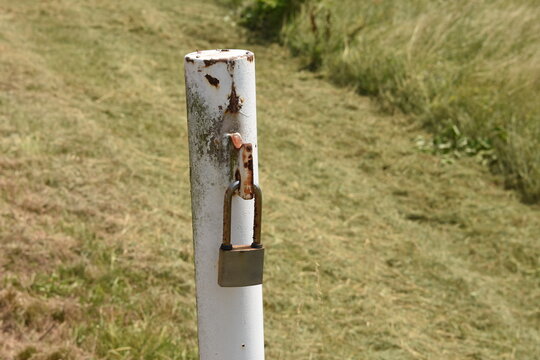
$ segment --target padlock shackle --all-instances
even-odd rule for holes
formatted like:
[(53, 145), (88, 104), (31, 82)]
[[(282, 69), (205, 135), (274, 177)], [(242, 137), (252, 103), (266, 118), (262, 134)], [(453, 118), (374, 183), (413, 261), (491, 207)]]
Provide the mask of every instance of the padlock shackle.
[(261, 240), (262, 214), (262, 192), (260, 188), (257, 184), (253, 184), (252, 189), (253, 189), (254, 203), (254, 213), (253, 236), (253, 241), (251, 245), (252, 248), (262, 248)]
[(232, 206), (232, 198), (235, 192), (239, 189), (240, 185), (240, 181), (233, 181), (228, 187), (225, 193), (224, 199), (223, 214), (223, 229), (221, 250), (231, 250), (232, 248), (230, 237), (231, 237), (231, 228)]
[[(221, 249), (224, 250), (232, 250), (231, 237), (232, 200), (233, 196), (240, 187), (240, 181), (233, 181), (228, 187), (225, 193), (224, 199), (223, 216), (223, 229)], [(262, 192), (259, 186), (253, 183), (254, 205), (253, 242), (250, 247), (257, 248), (262, 248), (261, 239), (262, 202)]]

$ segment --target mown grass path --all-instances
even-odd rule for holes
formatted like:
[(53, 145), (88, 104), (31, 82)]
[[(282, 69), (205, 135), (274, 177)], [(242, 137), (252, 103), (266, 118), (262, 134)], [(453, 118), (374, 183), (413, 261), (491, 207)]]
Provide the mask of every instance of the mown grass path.
[(286, 51), (275, 45), (249, 45), (227, 19), (228, 11), (216, 5), (189, 1), (132, 1), (125, 3), (55, 0), (45, 2), (1, 0), (0, 5), (0, 359), (196, 359), (196, 327), (182, 56), (198, 48), (248, 48), (255, 52), (257, 64), (261, 183), (265, 191), (264, 243), (268, 246), (265, 287), (267, 359), (536, 359), (540, 357), (540, 243), (540, 208), (523, 205), (471, 158), (447, 165), (440, 158), (416, 151), (412, 140), (423, 133), (404, 118), (380, 115), (368, 100), (302, 71)]

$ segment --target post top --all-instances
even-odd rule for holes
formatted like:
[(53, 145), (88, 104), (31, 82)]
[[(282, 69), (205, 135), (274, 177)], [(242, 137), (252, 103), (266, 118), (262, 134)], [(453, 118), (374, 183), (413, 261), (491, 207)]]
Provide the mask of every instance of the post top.
[(239, 49), (216, 49), (212, 50), (205, 50), (193, 52), (185, 55), (185, 62), (205, 62), (206, 65), (211, 65), (218, 62), (227, 62), (233, 60), (242, 59), (244, 58), (251, 62), (254, 60), (254, 53), (250, 51)]

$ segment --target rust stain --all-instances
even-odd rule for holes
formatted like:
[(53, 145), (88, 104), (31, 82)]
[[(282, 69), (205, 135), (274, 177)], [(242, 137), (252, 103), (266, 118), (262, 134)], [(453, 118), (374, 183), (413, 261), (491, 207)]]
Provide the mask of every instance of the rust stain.
[(192, 58), (186, 57), (185, 60), (186, 58), (186, 62), (194, 63), (194, 60)]
[(248, 143), (244, 143), (240, 150), (241, 159), (243, 167), (243, 169), (240, 169), (241, 178), (240, 191), (240, 196), (245, 199), (253, 199), (253, 153), (252, 144)]
[(213, 65), (217, 63), (226, 63), (229, 67), (229, 63), (232, 62), (234, 63), (234, 60), (222, 59), (204, 59), (203, 61), (205, 65), (205, 67), (208, 67)]
[(204, 59), (203, 61), (206, 67), (212, 66), (213, 65), (218, 62), (218, 60), (212, 59)]
[(217, 88), (218, 86), (219, 88), (219, 83), (220, 83), (219, 79), (215, 78), (208, 74), (206, 74), (205, 77), (211, 85)]
[(241, 183), (238, 192), (239, 196), (246, 200), (253, 199), (254, 195), (253, 157), (253, 145), (250, 143), (244, 143), (240, 133), (232, 133), (228, 135), (235, 149), (238, 150), (238, 163), (235, 173), (235, 179)]
[(243, 141), (241, 135), (238, 133), (234, 133), (229, 135), (233, 144), (234, 148), (238, 150), (242, 147), (243, 143)]
[[(205, 65), (205, 67), (208, 67), (213, 65), (217, 63), (225, 63), (227, 66), (228, 71), (231, 72), (233, 71), (236, 64), (236, 59), (237, 61), (238, 57), (233, 57), (235, 58), (231, 58), (225, 59), (227, 58), (209, 59), (203, 59), (203, 61)], [(251, 62), (253, 59), (253, 54), (252, 54), (248, 57), (251, 57)], [(230, 50), (220, 50), (221, 52), (228, 51)], [(197, 58), (199, 57), (198, 55)]]
[(231, 59), (226, 61), (227, 65), (227, 69), (232, 76), (236, 62), (234, 61), (236, 60)]
[(237, 95), (235, 85), (233, 81), (231, 88), (231, 91), (228, 97), (229, 101), (228, 108), (227, 106), (226, 112), (228, 113), (235, 114), (239, 112), (242, 107), (241, 101), (239, 96)]
[(253, 62), (254, 58), (254, 54), (250, 54), (248, 53), (247, 59), (249, 62)]

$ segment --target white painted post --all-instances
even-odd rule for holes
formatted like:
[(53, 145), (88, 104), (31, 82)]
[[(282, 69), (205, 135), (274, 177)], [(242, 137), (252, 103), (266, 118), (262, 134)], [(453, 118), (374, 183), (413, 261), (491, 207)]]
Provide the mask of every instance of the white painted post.
[[(239, 133), (244, 142), (253, 144), (253, 182), (258, 183), (258, 170), (255, 86), (255, 66), (253, 52), (232, 49), (199, 51), (185, 55), (186, 96), (187, 100), (191, 187), (197, 302), (199, 350), (201, 360), (264, 360), (264, 352), (262, 285), (228, 288), (219, 286), (217, 281), (219, 248), (222, 240), (224, 194), (230, 183), (234, 181), (238, 154), (227, 134)], [(251, 244), (253, 231), (254, 200), (244, 200), (235, 195), (233, 199), (232, 239), (235, 244)]]

